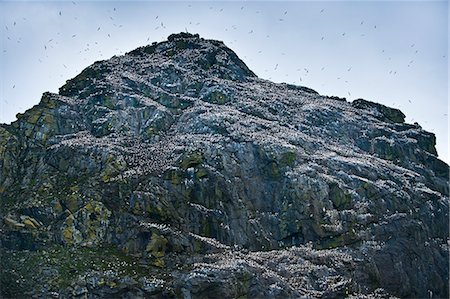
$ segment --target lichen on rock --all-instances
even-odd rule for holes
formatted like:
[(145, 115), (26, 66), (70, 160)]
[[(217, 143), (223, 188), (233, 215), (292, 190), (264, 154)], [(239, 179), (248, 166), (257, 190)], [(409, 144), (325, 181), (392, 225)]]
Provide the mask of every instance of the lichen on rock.
[(111, 212), (106, 208), (102, 202), (90, 201), (80, 209), (73, 213), (69, 213), (61, 227), (62, 237), (63, 242), (70, 245), (78, 245), (90, 247), (103, 243), (105, 239), (110, 220)]

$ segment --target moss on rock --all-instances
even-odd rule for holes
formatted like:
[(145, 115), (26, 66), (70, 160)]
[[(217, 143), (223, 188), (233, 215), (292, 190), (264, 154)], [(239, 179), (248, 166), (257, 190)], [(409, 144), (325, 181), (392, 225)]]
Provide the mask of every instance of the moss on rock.
[(203, 162), (203, 157), (202, 153), (198, 152), (193, 152), (184, 156), (180, 163), (180, 167), (185, 170), (191, 167), (193, 167), (199, 165)]
[(91, 201), (74, 213), (69, 215), (65, 220), (62, 227), (62, 240), (67, 244), (72, 245), (93, 246), (99, 244), (104, 240), (109, 223), (109, 217), (111, 216), (111, 212), (105, 207), (103, 203), (96, 201)]
[(338, 184), (332, 182), (329, 186), (329, 197), (332, 202), (334, 207), (339, 210), (342, 210), (347, 209), (351, 207), (352, 200), (351, 195), (340, 188)]

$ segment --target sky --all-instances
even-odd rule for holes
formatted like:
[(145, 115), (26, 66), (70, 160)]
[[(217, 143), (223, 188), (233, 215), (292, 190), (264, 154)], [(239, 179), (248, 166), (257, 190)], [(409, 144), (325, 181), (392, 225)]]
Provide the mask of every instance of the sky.
[(285, 82), (309, 87), (324, 95), (344, 96), (349, 101), (361, 98), (401, 109), (408, 123), (418, 122), (424, 129), (436, 134), (438, 156), (449, 164), (448, 103), (448, 63), (449, 7), (447, 1), (260, 1), (73, 1), (0, 1), (0, 24), (1, 42), (0, 65), (0, 123), (9, 123), (15, 120), (15, 115), (36, 105), (45, 91), (58, 92), (58, 88), (95, 61), (107, 59), (115, 55), (121, 55), (140, 46), (166, 40), (170, 34), (185, 31), (196, 33), (205, 38), (221, 40), (237, 54), (259, 77), (276, 82)]

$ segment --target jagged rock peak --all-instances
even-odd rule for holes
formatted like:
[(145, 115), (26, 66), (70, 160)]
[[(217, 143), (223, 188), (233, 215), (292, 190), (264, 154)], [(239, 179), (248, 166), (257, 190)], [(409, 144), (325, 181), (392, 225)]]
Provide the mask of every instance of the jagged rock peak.
[(98, 91), (102, 86), (106, 89), (121, 89), (130, 85), (130, 81), (143, 83), (148, 81), (152, 84), (163, 84), (160, 79), (164, 79), (166, 84), (186, 87), (188, 81), (195, 84), (206, 79), (220, 79), (244, 82), (257, 77), (235, 53), (220, 41), (200, 38), (198, 34), (180, 33), (170, 35), (166, 41), (141, 47), (129, 52), (125, 56), (114, 57), (108, 60), (97, 62), (83, 70), (80, 74), (66, 83), (59, 91), (60, 95), (69, 96), (75, 96), (81, 98)]
[(171, 34), (166, 42), (157, 43), (155, 42), (150, 45), (138, 48), (126, 54), (129, 55), (145, 55), (158, 54), (169, 57), (183, 63), (195, 62), (200, 63), (200, 67), (204, 70), (208, 70), (212, 68), (226, 68), (233, 72), (235, 76), (232, 76), (228, 79), (242, 79), (245, 77), (257, 77), (234, 52), (230, 49), (221, 41), (213, 40), (209, 40), (202, 38), (197, 34), (181, 32), (177, 34)]

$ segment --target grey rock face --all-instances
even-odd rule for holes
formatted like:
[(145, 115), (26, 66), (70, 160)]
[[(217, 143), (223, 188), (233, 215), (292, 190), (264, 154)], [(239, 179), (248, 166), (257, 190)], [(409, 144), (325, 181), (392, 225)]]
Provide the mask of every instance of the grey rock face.
[(322, 96), (307, 87), (273, 83), (259, 78), (222, 42), (202, 39), (197, 35), (182, 33), (169, 36), (168, 41), (139, 48), (125, 55), (94, 63), (60, 88), (59, 94), (45, 93), (40, 103), (22, 114), (10, 125), (0, 125), (0, 247), (3, 266), (0, 272), (2, 296), (72, 297), (239, 298), (337, 298), (448, 297), (449, 167), (436, 156), (434, 135), (404, 121), (402, 111), (360, 99), (349, 103), (344, 99)]

